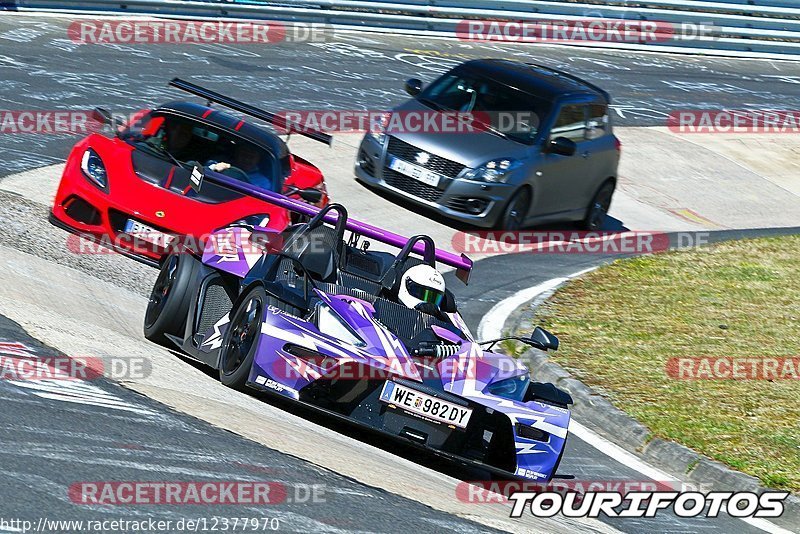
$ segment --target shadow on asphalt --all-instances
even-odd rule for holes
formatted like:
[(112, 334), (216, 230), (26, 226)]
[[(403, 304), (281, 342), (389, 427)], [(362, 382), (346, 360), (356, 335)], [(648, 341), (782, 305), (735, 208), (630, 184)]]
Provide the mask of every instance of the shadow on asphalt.
[[(487, 229), (453, 220), (444, 216), (434, 209), (412, 202), (403, 197), (384, 190), (372, 187), (368, 184), (357, 181), (362, 187), (401, 208), (412, 213), (419, 213), (431, 220), (454, 230), (466, 232), (486, 231)], [(579, 222), (560, 222), (525, 227), (530, 230), (553, 231), (579, 231), (584, 230)], [(601, 231), (622, 232), (629, 230), (622, 221), (608, 215)]]

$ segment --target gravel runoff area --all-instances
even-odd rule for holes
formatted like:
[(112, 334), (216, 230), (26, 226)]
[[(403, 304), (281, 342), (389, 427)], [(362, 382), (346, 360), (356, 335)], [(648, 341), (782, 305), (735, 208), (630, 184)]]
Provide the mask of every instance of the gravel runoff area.
[(800, 380), (800, 341), (795, 330), (800, 313), (800, 270), (795, 260), (800, 252), (800, 236), (726, 242), (706, 248), (621, 260), (567, 284), (537, 310), (536, 321), (560, 336), (563, 348), (549, 357), (650, 429), (650, 437), (676, 441), (744, 473), (758, 477), (765, 486), (800, 492)]

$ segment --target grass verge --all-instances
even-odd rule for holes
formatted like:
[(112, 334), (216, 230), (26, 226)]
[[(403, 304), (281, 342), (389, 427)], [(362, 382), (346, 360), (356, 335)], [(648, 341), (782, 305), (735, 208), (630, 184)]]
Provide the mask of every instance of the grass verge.
[(798, 358), (800, 349), (800, 236), (727, 242), (711, 247), (617, 261), (568, 284), (537, 310), (536, 321), (560, 336), (561, 348), (550, 357), (648, 427), (656, 436), (677, 441), (703, 454), (756, 477), (768, 486), (800, 492), (800, 378), (767, 381), (762, 379), (710, 380), (678, 380), (666, 372), (670, 358)]

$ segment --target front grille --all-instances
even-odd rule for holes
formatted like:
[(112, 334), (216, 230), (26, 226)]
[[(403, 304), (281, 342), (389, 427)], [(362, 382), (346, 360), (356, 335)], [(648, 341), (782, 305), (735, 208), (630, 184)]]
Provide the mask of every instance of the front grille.
[(420, 153), (425, 151), (389, 135), (388, 152), (389, 154), (413, 164), (418, 165), (450, 178), (454, 178), (466, 167), (461, 164), (430, 153), (428, 162), (424, 164), (417, 163), (416, 157)]
[(384, 181), (391, 186), (417, 197), (432, 202), (437, 202), (442, 195), (443, 191), (423, 183), (413, 178), (407, 176), (385, 167), (383, 173)]

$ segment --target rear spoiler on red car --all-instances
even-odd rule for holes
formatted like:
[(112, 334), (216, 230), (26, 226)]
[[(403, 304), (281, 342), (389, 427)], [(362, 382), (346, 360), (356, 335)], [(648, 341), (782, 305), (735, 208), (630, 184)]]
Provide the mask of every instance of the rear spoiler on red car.
[[(190, 181), (192, 188), (199, 192), (202, 187), (203, 182), (207, 181), (245, 195), (258, 199), (294, 212), (312, 217), (320, 212), (319, 208), (299, 200), (294, 200), (283, 195), (260, 188), (213, 171), (207, 174), (202, 168), (196, 167), (192, 170)], [(345, 226), (346, 230), (364, 237), (401, 249), (409, 242), (409, 238), (394, 233), (359, 221), (348, 218)], [(436, 261), (455, 268), (457, 278), (467, 285), (473, 265), (473, 261), (463, 254), (459, 255), (436, 248), (434, 256)], [(426, 252), (425, 244), (417, 240), (411, 250), (423, 256)], [(334, 212), (329, 211), (324, 217), (325, 221), (331, 224), (336, 224), (339, 216)]]
[(281, 116), (255, 107), (216, 92), (178, 78), (170, 80), (169, 85), (205, 99), (209, 102), (219, 103), (229, 108), (272, 124), (276, 127), (291, 133), (295, 132), (331, 146), (333, 139), (331, 135), (306, 127), (295, 129)]

